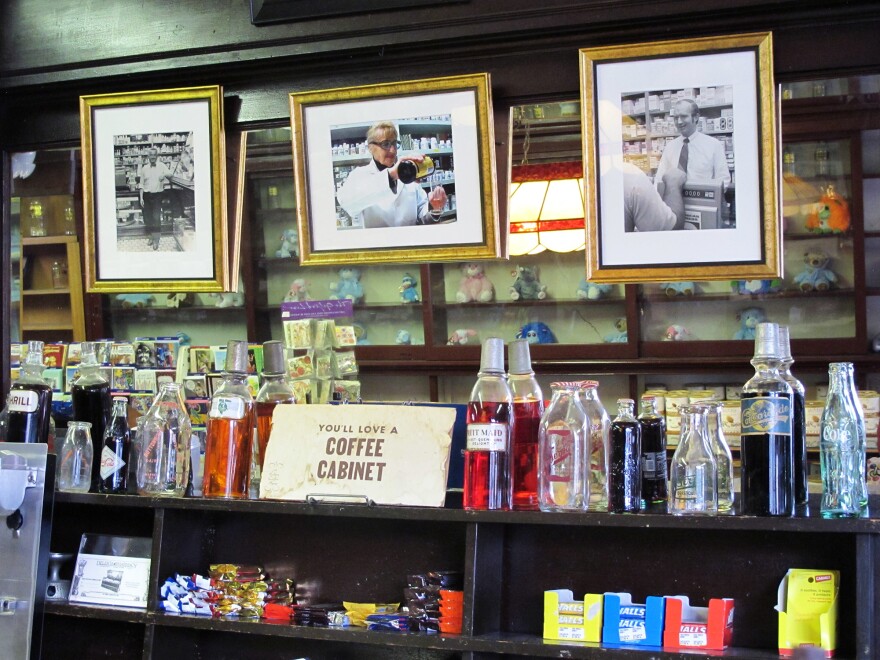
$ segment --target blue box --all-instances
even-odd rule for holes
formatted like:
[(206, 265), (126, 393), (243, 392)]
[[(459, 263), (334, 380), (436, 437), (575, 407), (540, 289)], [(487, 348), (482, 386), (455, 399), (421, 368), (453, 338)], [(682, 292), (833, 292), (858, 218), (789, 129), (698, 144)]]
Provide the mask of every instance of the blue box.
[(629, 593), (604, 593), (604, 615), (602, 637), (602, 644), (648, 646), (661, 647), (663, 642), (664, 606), (664, 597), (656, 596), (648, 596), (645, 604), (633, 603)]

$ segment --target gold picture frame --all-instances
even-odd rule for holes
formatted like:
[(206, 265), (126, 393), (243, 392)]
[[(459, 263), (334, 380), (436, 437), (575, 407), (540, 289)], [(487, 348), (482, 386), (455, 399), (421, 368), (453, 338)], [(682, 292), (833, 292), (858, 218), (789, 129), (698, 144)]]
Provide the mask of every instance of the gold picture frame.
[(227, 233), (225, 155), (221, 86), (202, 87), (80, 96), (80, 106), (83, 171), (84, 226), (86, 290), (90, 292), (222, 292), (230, 289), (229, 248)]
[[(296, 93), (290, 93), (292, 139), (301, 264), (306, 265), (332, 265), (401, 262), (427, 262), (490, 259), (502, 256), (495, 183), (496, 179), (493, 119), (489, 74), (478, 74)], [(375, 166), (366, 137), (367, 130), (378, 121), (390, 122), (396, 131), (400, 162), (410, 155), (429, 156), (434, 162), (434, 171), (410, 183), (392, 182)], [(379, 182), (378, 202), (361, 188), (352, 196), (356, 180), (359, 187)], [(336, 195), (350, 186), (345, 208)], [(439, 207), (431, 215), (428, 200), (434, 194)], [(438, 185), (445, 192), (445, 202), (440, 206), (440, 196), (435, 192)]]
[[(594, 282), (636, 282), (780, 278), (782, 257), (778, 202), (777, 121), (774, 95), (771, 33), (748, 34), (580, 49), (580, 62), (587, 239), (587, 277)], [(667, 231), (684, 228), (700, 231)]]

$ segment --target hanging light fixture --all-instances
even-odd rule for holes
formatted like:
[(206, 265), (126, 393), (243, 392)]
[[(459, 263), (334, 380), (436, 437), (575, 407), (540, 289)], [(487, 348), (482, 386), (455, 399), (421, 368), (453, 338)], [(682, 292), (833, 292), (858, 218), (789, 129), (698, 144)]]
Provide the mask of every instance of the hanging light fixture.
[(510, 229), (509, 251), (513, 256), (535, 254), (548, 250), (556, 252), (569, 252), (585, 249), (585, 213), (583, 167), (580, 161), (539, 164), (522, 164), (511, 168), (511, 187), (508, 210)]

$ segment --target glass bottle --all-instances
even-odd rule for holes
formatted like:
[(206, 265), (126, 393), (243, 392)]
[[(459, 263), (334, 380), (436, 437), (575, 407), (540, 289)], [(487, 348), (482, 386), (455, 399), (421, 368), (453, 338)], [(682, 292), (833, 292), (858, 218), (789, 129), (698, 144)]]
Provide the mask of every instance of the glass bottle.
[(791, 353), (789, 327), (780, 325), (778, 329), (778, 353), (780, 360), (779, 372), (782, 377), (792, 388), (792, 436), (794, 471), (794, 488), (795, 506), (803, 506), (808, 504), (808, 462), (806, 444), (805, 389), (803, 384), (791, 373), (790, 368), (794, 361)]
[(57, 260), (52, 263), (51, 270), (52, 285), (54, 289), (67, 289), (69, 286), (69, 281), (68, 270), (66, 260)]
[(58, 490), (65, 492), (88, 492), (92, 484), (93, 458), (93, 446), (90, 433), (90, 422), (70, 421), (67, 427), (67, 431), (62, 446), (59, 458), (58, 471)]
[(52, 389), (42, 376), (45, 367), (43, 360), (43, 341), (28, 341), (27, 357), (21, 367), (20, 377), (12, 384), (6, 400), (7, 423), (6, 440), (12, 442), (33, 443), (37, 442), (48, 443), (49, 437), (49, 423), (51, 419)]
[(140, 495), (161, 496), (183, 496), (189, 478), (191, 422), (184, 402), (182, 385), (174, 382), (165, 382), (160, 386), (160, 390), (148, 412), (144, 417), (143, 424), (139, 429), (137, 441), (138, 450), (137, 463), (137, 490)]
[(867, 507), (868, 501), (868, 497), (866, 477), (866, 462), (867, 440), (864, 412), (855, 383), (854, 369), (853, 363), (843, 363), (847, 372), (847, 380), (849, 395), (856, 417), (856, 427), (859, 438), (859, 446), (858, 455), (860, 463), (859, 470), (862, 477), (858, 482), (862, 487), (862, 492), (860, 496), (860, 502), (863, 509)]
[(130, 431), (127, 418), (127, 402), (126, 397), (113, 397), (113, 407), (110, 421), (105, 430), (100, 464), (100, 492), (112, 494), (126, 494), (127, 484), (128, 465), (130, 453)]
[(609, 491), (608, 510), (613, 513), (627, 513), (638, 512), (641, 507), (641, 473), (640, 469), (641, 449), (641, 428), (634, 416), (634, 400), (622, 397), (618, 402), (618, 415), (611, 421), (608, 481)]
[(76, 218), (74, 209), (72, 205), (67, 205), (63, 210), (63, 222), (62, 227), (64, 235), (76, 235)]
[(94, 342), (81, 342), (81, 363), (71, 387), (71, 395), (74, 421), (89, 422), (93, 448), (92, 492), (97, 492), (100, 478), (100, 459), (103, 446), (103, 436), (111, 411), (110, 383), (104, 375), (97, 360)]
[(508, 487), (508, 454), (514, 423), (512, 416), (513, 397), (504, 369), (504, 343), (501, 338), (491, 337), (484, 341), (481, 351), (481, 365), (477, 380), (472, 390), (467, 410), (466, 446), (464, 464), (463, 508), (470, 510), (496, 510), (509, 508)]
[(794, 469), (792, 431), (792, 388), (779, 374), (778, 343), (778, 325), (771, 323), (759, 323), (756, 329), (755, 350), (751, 363), (755, 369), (755, 375), (743, 385), (741, 403), (741, 513), (746, 515), (767, 516), (790, 516), (794, 514)]
[(230, 340), (227, 345), (225, 368), (220, 386), (213, 394), (208, 415), (203, 486), (203, 497), (212, 497), (243, 499), (248, 497), (252, 447), (255, 424), (254, 401), (246, 382), (248, 371), (248, 343), (243, 340)]
[(708, 433), (708, 418), (709, 408), (698, 404), (688, 404), (679, 408), (681, 419), (681, 428), (680, 441), (674, 453), (670, 466), (671, 482), (668, 512), (679, 515), (692, 514), (716, 515), (718, 506), (717, 491), (717, 464), (710, 447)]
[(642, 493), (643, 504), (646, 510), (651, 510), (661, 506), (665, 511), (668, 495), (667, 456), (666, 451), (666, 429), (665, 418), (657, 413), (655, 396), (645, 395), (640, 399), (641, 410), (637, 419), (640, 425), (642, 442), (641, 457)]
[(508, 352), (508, 380), (513, 399), (513, 409), (514, 423), (511, 440), (510, 463), (511, 509), (516, 510), (538, 510), (538, 443), (539, 429), (544, 411), (544, 401), (542, 392), (531, 366), (530, 349), (528, 340), (520, 339), (510, 342)]
[(789, 145), (783, 147), (783, 172), (787, 175), (796, 175), (796, 158), (795, 153)]
[(608, 462), (611, 421), (598, 395), (599, 382), (594, 380), (587, 380), (580, 383), (580, 400), (587, 416), (590, 430), (588, 454), (585, 458), (588, 462), (585, 473), (589, 481), (588, 491), (589, 495), (588, 509), (595, 511), (608, 511)]
[(38, 200), (34, 200), (30, 202), (28, 209), (29, 211), (29, 235), (33, 237), (39, 237), (46, 236), (47, 232), (45, 218), (43, 212), (42, 203)]
[(263, 356), (264, 364), (262, 374), (262, 383), (256, 397), (256, 419), (258, 444), (255, 450), (258, 457), (259, 469), (263, 469), (266, 448), (269, 440), (272, 426), (272, 418), (275, 407), (279, 404), (296, 404), (295, 394), (287, 380), (283, 341), (268, 341), (263, 344)]
[(132, 494), (138, 494), (138, 469), (140, 456), (143, 454), (141, 440), (144, 436), (144, 428), (147, 418), (145, 414), (136, 418), (134, 427), (130, 431), (130, 441), (129, 462), (127, 468), (127, 493)]
[(847, 363), (830, 363), (829, 368), (829, 388), (820, 423), (820, 464), (822, 483), (822, 494), (819, 514), (824, 518), (859, 517), (862, 513), (862, 499), (864, 473), (860, 471), (860, 450), (857, 416), (848, 392), (849, 388)]
[(539, 506), (541, 511), (585, 510), (589, 499), (588, 482), (585, 474), (586, 462), (583, 456), (586, 452), (588, 433), (588, 422), (586, 414), (580, 403), (578, 392), (580, 388), (579, 382), (556, 382), (551, 384), (552, 399), (540, 421), (539, 430)]
[(717, 508), (719, 513), (728, 513), (733, 511), (735, 499), (733, 465), (732, 454), (723, 431), (723, 403), (719, 401), (705, 401), (698, 404), (707, 408), (708, 414), (708, 433), (709, 445), (716, 462), (717, 482)]

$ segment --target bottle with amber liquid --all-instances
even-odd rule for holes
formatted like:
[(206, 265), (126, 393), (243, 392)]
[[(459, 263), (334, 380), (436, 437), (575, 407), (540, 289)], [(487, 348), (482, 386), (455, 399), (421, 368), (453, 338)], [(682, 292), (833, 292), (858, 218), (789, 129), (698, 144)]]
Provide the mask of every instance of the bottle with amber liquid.
[(634, 400), (626, 398), (618, 399), (618, 413), (611, 424), (608, 481), (609, 487), (608, 511), (614, 513), (632, 513), (639, 512), (641, 508), (641, 426), (634, 416)]
[(81, 360), (77, 375), (71, 387), (71, 395), (73, 410), (73, 420), (91, 423), (90, 432), (93, 447), (92, 492), (98, 492), (100, 479), (100, 463), (105, 429), (110, 417), (112, 404), (109, 382), (102, 372), (96, 356), (94, 342), (81, 342)]
[(509, 508), (508, 485), (508, 459), (510, 440), (514, 424), (512, 414), (513, 398), (504, 369), (504, 341), (500, 338), (492, 337), (485, 340), (482, 347), (480, 372), (469, 399), (466, 420), (467, 424), (464, 469), (463, 508), (470, 510), (496, 510)]
[(638, 419), (641, 429), (641, 463), (642, 497), (645, 510), (665, 511), (668, 497), (668, 477), (666, 443), (666, 429), (665, 418), (657, 413), (655, 396), (645, 395), (640, 400), (641, 409)]
[(259, 467), (263, 469), (266, 449), (272, 429), (272, 420), (275, 407), (279, 404), (296, 404), (296, 397), (287, 380), (284, 353), (284, 344), (279, 341), (268, 341), (263, 344), (263, 355), (264, 365), (262, 373), (262, 383), (257, 395), (255, 403), (258, 446), (254, 449), (257, 454)]
[(542, 391), (532, 370), (528, 340), (520, 339), (509, 343), (508, 368), (508, 380), (513, 398), (514, 427), (511, 439), (510, 462), (511, 506), (512, 510), (535, 510), (539, 509), (538, 494), (538, 441), (540, 421), (544, 412), (544, 403)]
[(127, 490), (131, 439), (129, 426), (127, 418), (127, 401), (125, 397), (112, 397), (113, 405), (111, 419), (105, 430), (100, 466), (100, 492), (111, 494), (125, 494)]
[(773, 323), (761, 323), (756, 327), (755, 350), (751, 363), (755, 369), (755, 375), (743, 385), (741, 403), (741, 503), (740, 512), (744, 515), (767, 516), (793, 516), (795, 509), (794, 484), (794, 465), (792, 431), (793, 388), (779, 374), (778, 341), (778, 326)]
[(803, 506), (808, 504), (808, 464), (806, 442), (805, 389), (801, 381), (792, 374), (790, 368), (794, 361), (790, 347), (790, 335), (788, 326), (779, 325), (777, 339), (778, 343), (779, 371), (781, 377), (792, 387), (792, 436), (794, 471), (794, 488), (795, 506)]
[[(8, 415), (6, 440), (10, 442), (37, 443), (36, 442), (48, 443), (51, 417), (52, 389), (43, 378), (42, 374), (45, 368), (43, 361), (43, 341), (28, 341), (28, 352), (21, 369), (20, 377), (12, 385), (7, 397), (6, 410)], [(55, 451), (52, 446), (49, 451)]]
[(248, 370), (248, 343), (242, 340), (229, 340), (227, 347), (225, 370), (222, 375), (223, 381), (212, 397), (208, 414), (203, 489), (203, 497), (211, 497), (244, 499), (248, 497), (253, 438), (255, 425), (254, 401), (246, 385)]

